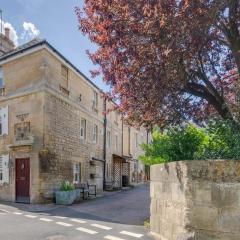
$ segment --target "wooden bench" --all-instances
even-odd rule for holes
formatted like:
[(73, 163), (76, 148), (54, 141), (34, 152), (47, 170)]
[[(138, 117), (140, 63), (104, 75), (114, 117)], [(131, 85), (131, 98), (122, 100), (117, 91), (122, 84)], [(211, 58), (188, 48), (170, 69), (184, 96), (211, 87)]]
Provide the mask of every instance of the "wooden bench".
[(89, 196), (95, 196), (96, 198), (97, 193), (96, 189), (96, 185), (90, 185), (87, 183), (78, 183), (80, 184), (75, 184), (75, 189), (80, 189), (81, 192), (83, 197), (83, 201), (85, 198), (85, 193), (87, 194), (87, 198), (89, 198)]

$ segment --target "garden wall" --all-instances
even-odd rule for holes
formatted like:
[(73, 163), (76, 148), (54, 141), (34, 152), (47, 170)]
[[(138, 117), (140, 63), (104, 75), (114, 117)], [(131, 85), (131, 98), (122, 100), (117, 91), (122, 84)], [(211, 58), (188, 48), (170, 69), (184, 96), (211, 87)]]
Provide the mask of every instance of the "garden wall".
[(157, 239), (166, 240), (240, 240), (240, 161), (232, 161), (216, 160), (214, 161), (186, 161), (174, 162), (166, 164), (159, 164), (151, 167), (151, 232)]

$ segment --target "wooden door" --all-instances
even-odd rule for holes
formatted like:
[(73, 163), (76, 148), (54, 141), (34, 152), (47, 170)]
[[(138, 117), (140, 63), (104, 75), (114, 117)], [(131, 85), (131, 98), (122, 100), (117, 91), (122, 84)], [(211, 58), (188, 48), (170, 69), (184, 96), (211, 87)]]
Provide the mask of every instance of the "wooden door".
[(16, 202), (27, 203), (31, 202), (30, 201), (30, 162), (29, 158), (21, 158), (17, 159), (16, 160)]

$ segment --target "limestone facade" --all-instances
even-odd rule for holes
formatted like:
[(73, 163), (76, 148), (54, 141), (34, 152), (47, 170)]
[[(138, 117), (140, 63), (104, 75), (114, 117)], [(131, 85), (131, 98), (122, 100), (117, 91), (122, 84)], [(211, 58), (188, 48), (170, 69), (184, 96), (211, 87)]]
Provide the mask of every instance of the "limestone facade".
[(184, 161), (153, 165), (151, 169), (151, 231), (156, 238), (160, 240), (234, 240), (240, 239), (240, 162), (228, 160), (215, 160), (209, 161), (205, 160), (203, 161)]
[[(38, 41), (27, 45), (28, 47), (9, 55), (3, 55), (0, 59), (0, 68), (2, 72), (4, 93), (0, 98), (0, 114), (3, 109), (8, 109), (7, 124), (7, 134), (0, 131), (0, 156), (8, 156), (8, 160), (5, 164), (4, 177), (1, 181), (1, 157), (0, 161), (0, 200), (15, 201), (18, 185), (17, 181), (18, 171), (16, 167), (17, 159), (25, 158), (29, 159), (30, 171), (29, 202), (53, 201), (54, 193), (63, 181), (78, 182), (86, 182), (97, 185), (97, 190), (102, 192), (104, 183), (116, 184), (116, 166), (113, 161), (120, 163), (122, 175), (124, 162), (129, 166), (128, 172), (130, 181), (132, 158), (137, 159), (142, 150), (136, 151), (137, 146), (133, 149), (136, 134), (124, 134), (124, 129), (129, 127), (123, 124), (120, 114), (114, 111), (106, 115), (106, 120), (103, 113), (105, 109), (111, 107), (114, 103), (105, 101), (101, 96), (102, 91), (91, 82), (68, 61), (45, 41)], [(131, 128), (131, 132), (138, 132), (143, 142), (147, 139), (145, 129), (137, 130)], [(124, 142), (131, 142), (132, 148), (125, 154)], [(119, 179), (120, 188), (123, 180)], [(75, 166), (79, 167), (76, 173)]]

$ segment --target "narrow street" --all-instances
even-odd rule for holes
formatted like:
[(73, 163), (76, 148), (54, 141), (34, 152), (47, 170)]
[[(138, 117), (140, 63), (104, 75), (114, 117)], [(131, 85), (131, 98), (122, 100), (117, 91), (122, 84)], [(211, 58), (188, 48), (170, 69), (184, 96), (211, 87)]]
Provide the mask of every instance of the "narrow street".
[(67, 207), (52, 206), (48, 208), (43, 206), (34, 207), (30, 205), (14, 204), (0, 204), (0, 234), (2, 239), (11, 240), (75, 240), (79, 239), (86, 240), (95, 240), (106, 239), (111, 240), (152, 239), (147, 230), (143, 225), (144, 220), (149, 217), (149, 185), (142, 185), (130, 190), (112, 193), (106, 196), (86, 201)]

